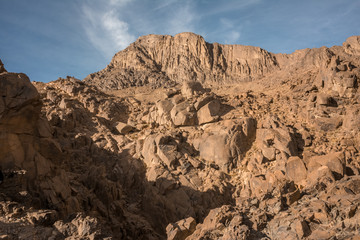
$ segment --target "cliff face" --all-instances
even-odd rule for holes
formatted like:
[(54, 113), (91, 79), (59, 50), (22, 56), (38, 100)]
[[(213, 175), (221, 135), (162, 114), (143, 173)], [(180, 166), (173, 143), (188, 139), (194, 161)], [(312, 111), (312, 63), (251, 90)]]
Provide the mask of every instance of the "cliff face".
[(150, 35), (141, 37), (126, 49), (117, 53), (113, 58), (110, 64), (103, 70), (97, 73), (91, 74), (84, 80), (88, 83), (97, 85), (104, 89), (118, 89), (130, 86), (139, 86), (149, 84), (157, 86), (163, 86), (174, 82), (179, 83), (190, 80), (195, 80), (200, 82), (209, 84), (220, 83), (232, 83), (242, 81), (248, 81), (257, 76), (261, 75), (279, 68), (274, 55), (258, 47), (235, 45), (224, 45), (216, 43), (212, 44), (206, 42), (201, 36), (191, 33), (182, 33), (174, 36)]
[(250, 81), (265, 77), (272, 73), (279, 75), (278, 81), (287, 80), (284, 76), (291, 72), (313, 71), (318, 75), (324, 69), (328, 68), (332, 58), (339, 59), (359, 55), (359, 37), (351, 37), (341, 46), (336, 46), (331, 48), (323, 47), (315, 49), (308, 49), (298, 50), (291, 54), (274, 54), (258, 47), (238, 45), (224, 45), (216, 43), (207, 43), (201, 36), (191, 33), (182, 33), (174, 36), (164, 35), (149, 35), (141, 37), (124, 50), (117, 53), (106, 68), (98, 72), (91, 74), (83, 80), (87, 83), (95, 85), (104, 90), (112, 90), (126, 88), (132, 86), (139, 86), (150, 85), (154, 87), (167, 86), (191, 80), (210, 86), (221, 84), (229, 84)]

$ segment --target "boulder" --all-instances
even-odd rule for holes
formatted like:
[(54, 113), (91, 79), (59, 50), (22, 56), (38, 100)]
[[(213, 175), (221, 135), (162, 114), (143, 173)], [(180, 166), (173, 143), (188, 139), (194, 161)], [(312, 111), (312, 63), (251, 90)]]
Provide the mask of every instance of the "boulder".
[[(12, 73), (4, 72), (0, 74), (0, 95), (3, 97), (0, 101), (0, 119), (1, 119), (5, 111), (13, 110), (17, 110), (19, 111), (26, 106), (29, 107), (29, 104), (34, 102), (38, 100), (40, 96), (35, 87), (31, 83), (29, 79), (25, 74), (19, 73)], [(18, 122), (10, 123), (9, 124), (20, 126), (23, 125)]]
[(297, 147), (295, 141), (291, 135), (289, 130), (286, 127), (280, 128), (281, 127), (273, 129), (274, 128), (267, 129), (265, 128), (257, 129), (256, 134), (256, 143), (257, 147), (261, 150), (264, 156), (269, 160), (275, 160), (275, 154), (276, 150), (286, 153), (288, 156), (292, 156), (297, 155)]
[(358, 104), (350, 106), (346, 109), (346, 114), (345, 114), (343, 122), (342, 129), (348, 132), (356, 132), (360, 130), (360, 105)]
[(171, 100), (167, 99), (164, 100), (156, 102), (155, 107), (150, 112), (148, 116), (149, 119), (147, 120), (150, 122), (154, 122), (160, 125), (166, 125), (171, 126), (173, 125), (170, 113), (174, 105)]
[(118, 124), (117, 122), (116, 128), (119, 132), (119, 133), (124, 135), (129, 133), (130, 132), (134, 129), (133, 127), (125, 123), (119, 122)]
[(335, 179), (334, 176), (331, 171), (327, 166), (322, 166), (309, 173), (306, 180), (306, 187), (308, 188), (315, 187), (313, 186), (320, 188), (321, 190), (324, 186), (326, 187), (331, 185), (335, 183)]
[(295, 156), (296, 157), (290, 157), (287, 162), (286, 165), (286, 174), (288, 178), (296, 183), (298, 183), (306, 179), (307, 175), (307, 170), (304, 163), (299, 157)]
[(162, 163), (166, 165), (168, 168), (172, 169), (176, 166), (178, 158), (177, 145), (176, 141), (170, 136), (167, 136), (163, 134), (155, 134), (149, 136), (145, 139), (142, 147), (141, 154), (144, 158), (144, 162), (148, 167), (157, 166), (161, 166)]
[(183, 83), (181, 90), (182, 95), (187, 98), (190, 98), (194, 96), (199, 95), (205, 92), (205, 90), (201, 84), (200, 82), (192, 81), (188, 81)]
[(317, 168), (317, 166), (327, 166), (333, 173), (336, 179), (338, 179), (343, 177), (345, 173), (345, 159), (344, 152), (335, 152), (325, 155), (317, 156), (313, 156), (309, 161), (309, 170), (311, 171)]
[(172, 109), (170, 113), (172, 121), (175, 126), (192, 126), (196, 124), (196, 114), (193, 105), (187, 102), (183, 102), (174, 106)]
[(212, 95), (204, 95), (206, 94), (203, 95), (198, 98), (197, 99), (195, 103), (194, 104), (195, 109), (198, 110), (208, 103), (214, 99), (214, 96)]
[(173, 138), (169, 136), (166, 136), (161, 134), (157, 136), (155, 140), (157, 148), (157, 153), (160, 159), (170, 168), (174, 168), (175, 164), (176, 166), (178, 152), (177, 151), (177, 144)]
[(220, 122), (218, 125), (213, 126), (198, 139), (199, 144), (198, 149), (200, 152), (200, 157), (210, 162), (213, 162), (219, 166), (223, 171), (227, 171), (232, 168), (235, 167), (251, 146), (256, 133), (256, 121), (252, 118), (245, 118), (240, 120), (228, 120)]
[(321, 93), (317, 95), (317, 100), (316, 100), (319, 105), (329, 106), (333, 106), (334, 105), (334, 101), (335, 101), (333, 98), (326, 94), (322, 93)]
[(168, 240), (184, 240), (195, 231), (196, 227), (196, 222), (194, 218), (192, 217), (191, 217), (184, 219), (180, 220), (175, 223), (172, 223), (170, 224), (166, 227), (167, 237)]
[(197, 113), (198, 123), (198, 124), (202, 125), (201, 124), (213, 122), (218, 120), (221, 106), (220, 102), (216, 100), (213, 100), (205, 105), (199, 109)]

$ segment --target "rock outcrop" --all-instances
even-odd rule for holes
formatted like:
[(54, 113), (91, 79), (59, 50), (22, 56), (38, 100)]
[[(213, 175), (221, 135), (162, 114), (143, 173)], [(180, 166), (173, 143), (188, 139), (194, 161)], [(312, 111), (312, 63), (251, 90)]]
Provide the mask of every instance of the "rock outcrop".
[(218, 84), (239, 82), (240, 81), (248, 81), (255, 77), (279, 68), (274, 55), (258, 47), (235, 45), (224, 45), (216, 43), (212, 44), (206, 42), (201, 36), (191, 33), (182, 33), (174, 36), (164, 35), (148, 35), (140, 38), (124, 50), (117, 53), (113, 58), (110, 64), (103, 70), (97, 73), (90, 74), (85, 80), (85, 82), (96, 85), (105, 90), (116, 89), (133, 86), (151, 85), (156, 86), (166, 86), (173, 83), (180, 83), (191, 80), (209, 84), (210, 83)]
[(273, 54), (256, 47), (219, 45), (207, 43), (199, 35), (184, 33), (173, 37), (152, 35), (142, 37), (126, 49), (116, 54), (111, 63), (106, 69), (91, 75), (84, 82), (69, 76), (49, 83), (30, 82), (25, 74), (8, 73), (0, 62), (0, 168), (3, 178), (0, 187), (0, 239), (264, 239), (356, 239), (360, 228), (360, 166), (359, 101), (358, 82), (360, 75), (359, 37), (351, 37), (341, 46), (299, 50), (291, 54)]

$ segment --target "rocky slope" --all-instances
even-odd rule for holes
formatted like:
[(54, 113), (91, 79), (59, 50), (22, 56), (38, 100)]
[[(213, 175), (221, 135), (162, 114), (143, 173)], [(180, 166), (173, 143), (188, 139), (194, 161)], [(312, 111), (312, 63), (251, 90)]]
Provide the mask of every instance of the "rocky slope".
[(283, 73), (298, 74), (305, 71), (312, 71), (314, 75), (323, 75), (323, 71), (327, 71), (330, 63), (332, 68), (344, 60), (349, 61), (358, 54), (358, 37), (351, 37), (341, 47), (337, 46), (330, 48), (308, 49), (298, 50), (291, 54), (274, 54), (257, 47), (238, 45), (224, 45), (216, 43), (207, 43), (201, 36), (191, 33), (182, 33), (174, 36), (162, 35), (149, 35), (141, 37), (124, 50), (117, 53), (106, 68), (96, 73), (91, 74), (84, 79), (85, 83), (93, 84), (104, 90), (120, 89), (132, 86), (140, 86), (149, 85), (154, 87), (169, 86), (191, 80), (199, 81), (207, 86), (230, 84), (252, 80), (267, 76), (271, 73), (281, 76), (275, 80), (279, 82), (288, 80), (289, 75)]
[(30, 82), (25, 74), (8, 73), (0, 62), (0, 165), (4, 178), (0, 188), (0, 239), (264, 239), (357, 239), (360, 227), (360, 154), (359, 116), (360, 108), (358, 86), (360, 59), (360, 37), (351, 37), (340, 47), (299, 50), (290, 55), (272, 54), (255, 47), (233, 46), (206, 43), (199, 35), (185, 33), (174, 36), (143, 36), (127, 49), (117, 54), (106, 69), (89, 77), (84, 81), (69, 77), (48, 83)]

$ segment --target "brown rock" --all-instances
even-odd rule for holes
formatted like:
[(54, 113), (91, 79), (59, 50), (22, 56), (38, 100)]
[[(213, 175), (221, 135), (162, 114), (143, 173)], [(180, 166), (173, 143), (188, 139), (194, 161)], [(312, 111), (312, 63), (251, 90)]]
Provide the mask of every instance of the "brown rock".
[(205, 105), (199, 109), (197, 113), (198, 122), (201, 126), (201, 124), (213, 122), (218, 120), (220, 111), (221, 105), (218, 100), (213, 100)]
[[(191, 33), (181, 33), (174, 36), (149, 35), (141, 37), (126, 49), (116, 54), (110, 64), (103, 70), (97, 73), (90, 74), (85, 80), (85, 83), (96, 84), (102, 89), (120, 89), (131, 86), (141, 86), (149, 84), (156, 86), (162, 86), (169, 85), (169, 83), (198, 82), (230, 82), (246, 81), (250, 78), (279, 68), (274, 55), (260, 48), (256, 47), (236, 45), (222, 45), (217, 43), (211, 44), (206, 42), (201, 36)], [(151, 56), (145, 53), (151, 52)]]
[(116, 124), (116, 128), (119, 132), (119, 133), (124, 135), (129, 133), (130, 132), (134, 129), (133, 127), (127, 124), (120, 122)]
[(301, 238), (309, 236), (311, 233), (311, 231), (306, 221), (302, 220), (297, 220), (296, 222), (295, 220), (294, 227), (296, 232), (299, 237)]
[(191, 97), (199, 95), (205, 92), (205, 91), (200, 82), (192, 81), (187, 81), (185, 82), (184, 82), (182, 87), (181, 90), (182, 95), (187, 98), (191, 98)]
[(318, 94), (317, 97), (317, 103), (321, 105), (328, 106), (330, 106), (332, 101), (332, 98), (329, 96), (325, 94), (321, 93), (322, 94)]
[(342, 152), (334, 152), (336, 153), (332, 153), (325, 155), (319, 156), (315, 156), (313, 157), (309, 160), (310, 164), (318, 163), (320, 166), (327, 166), (335, 175), (336, 179), (338, 179), (344, 176), (345, 170), (345, 162), (344, 153)]
[(322, 166), (313, 171), (308, 174), (308, 176), (306, 180), (307, 183), (307, 187), (311, 187), (316, 185), (323, 184), (326, 186), (331, 185), (336, 182), (334, 176), (331, 171), (327, 166)]
[(171, 224), (170, 224), (166, 227), (167, 237), (168, 240), (184, 240), (195, 231), (196, 226), (196, 222), (194, 218), (190, 217), (189, 218), (183, 219), (175, 223)]
[(293, 182), (298, 183), (307, 178), (307, 170), (303, 161), (298, 157), (290, 157), (287, 162), (286, 165), (286, 174), (289, 178), (289, 179), (295, 181)]
[(222, 170), (227, 171), (236, 165), (241, 158), (246, 152), (249, 148), (255, 136), (255, 130), (256, 123), (254, 119), (250, 118), (246, 118), (239, 122), (233, 121), (227, 121), (215, 126), (207, 133), (204, 134), (199, 141), (200, 142), (199, 147), (200, 157), (210, 162), (216, 163)]
[(3, 63), (2, 62), (0, 58), (0, 73), (7, 72), (5, 68)]
[(183, 102), (179, 104), (174, 106), (171, 111), (170, 113), (172, 121), (175, 126), (192, 126), (196, 124), (196, 114), (194, 110), (192, 105), (186, 102)]

